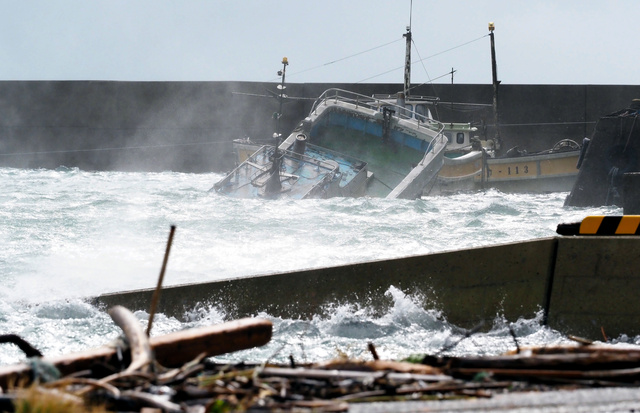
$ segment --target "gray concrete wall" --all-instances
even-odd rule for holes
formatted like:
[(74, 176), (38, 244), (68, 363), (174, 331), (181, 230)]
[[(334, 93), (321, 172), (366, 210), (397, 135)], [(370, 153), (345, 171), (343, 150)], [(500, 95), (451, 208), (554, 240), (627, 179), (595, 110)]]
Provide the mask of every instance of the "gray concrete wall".
[[(231, 139), (247, 136), (257, 139), (268, 139), (276, 129), (272, 114), (279, 109), (276, 99), (256, 96), (276, 90), (274, 84), (249, 82), (117, 82), (95, 81), (1, 81), (0, 86), (0, 166), (27, 168), (55, 168), (62, 165), (90, 170), (178, 171), (193, 172), (226, 171), (231, 167), (228, 155)], [(501, 132), (507, 148), (518, 145), (532, 151), (548, 148), (563, 137), (578, 140), (590, 135), (596, 120), (601, 116), (625, 107), (634, 98), (640, 97), (640, 86), (556, 85), (500, 85)], [(492, 85), (443, 85), (423, 85), (412, 92), (416, 95), (438, 96), (442, 102), (452, 101), (490, 104), (492, 100)], [(287, 91), (290, 96), (314, 98), (330, 87), (339, 87), (370, 95), (374, 93), (396, 93), (401, 86), (396, 84), (289, 84)], [(465, 121), (484, 122), (488, 135), (493, 136), (493, 116), (490, 108), (472, 112), (453, 111), (450, 105), (443, 103), (438, 106), (437, 114), (442, 121)], [(285, 104), (281, 130), (288, 132), (309, 112), (312, 100), (295, 100)]]
[(640, 334), (640, 300), (637, 295), (640, 290), (640, 238), (629, 236), (610, 237), (563, 237), (558, 239), (558, 250), (549, 309), (549, 325), (561, 331), (569, 331), (577, 335), (603, 340), (602, 330), (609, 337), (616, 338), (623, 334), (633, 337)]
[[(562, 332), (594, 339), (602, 339), (601, 327), (608, 336), (616, 338), (623, 334), (634, 336), (640, 334), (640, 300), (636, 297), (640, 284), (640, 237), (605, 237), (571, 236), (535, 240), (523, 242), (403, 258), (197, 284), (170, 287), (163, 290), (157, 311), (178, 317), (198, 306), (213, 306), (221, 309), (230, 319), (255, 315), (263, 311), (276, 317), (307, 318), (315, 314), (326, 314), (332, 305), (348, 303), (380, 313), (388, 311), (393, 299), (384, 293), (392, 286), (410, 295), (425, 308), (440, 311), (447, 321), (462, 328), (471, 328), (483, 323), (487, 329), (498, 315), (512, 322), (521, 317), (533, 318), (541, 309), (549, 326)], [(102, 295), (90, 300), (93, 304), (107, 308), (119, 304), (133, 310), (149, 310), (153, 289)]]
[[(548, 277), (555, 240), (550, 238), (537, 241), (379, 261), (206, 283), (164, 288), (158, 311), (180, 317), (185, 310), (193, 309), (195, 304), (219, 306), (230, 318), (251, 316), (263, 311), (275, 316), (295, 318), (324, 314), (331, 305), (348, 303), (369, 308), (383, 314), (393, 304), (391, 297), (384, 294), (393, 286), (417, 299), (424, 307), (443, 311), (447, 320), (458, 326), (473, 327), (486, 320), (489, 326), (498, 313), (514, 320), (521, 316), (533, 317), (542, 307), (548, 288)], [(148, 309), (152, 290), (138, 291), (100, 296), (94, 302), (108, 307), (119, 304), (132, 309)]]

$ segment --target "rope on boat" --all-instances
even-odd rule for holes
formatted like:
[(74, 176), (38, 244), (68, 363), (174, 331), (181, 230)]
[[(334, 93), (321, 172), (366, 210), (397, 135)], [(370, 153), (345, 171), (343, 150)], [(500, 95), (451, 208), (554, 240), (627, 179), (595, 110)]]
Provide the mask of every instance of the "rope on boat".
[[(555, 125), (577, 125), (596, 124), (596, 121), (573, 121), (571, 122), (552, 122), (530, 123), (500, 123), (500, 127), (511, 126), (532, 126)], [(491, 127), (496, 126), (493, 124), (485, 124)]]
[[(440, 55), (475, 42), (480, 40), (490, 35), (486, 34), (478, 38), (453, 47), (434, 54), (420, 59), (417, 61), (412, 63), (412, 65), (416, 63), (421, 63), (425, 60), (427, 60)], [(359, 81), (354, 83), (362, 83), (377, 77), (379, 77), (389, 73), (397, 70), (404, 69), (404, 65), (403, 65), (378, 74)], [(432, 79), (426, 83), (430, 83), (442, 77), (450, 75), (450, 72), (436, 78)], [(429, 77), (428, 72), (426, 77)], [(416, 49), (417, 52), (417, 46)]]
[(390, 45), (404, 39), (400, 38), (392, 41), (372, 48), (359, 52), (353, 54), (348, 56), (331, 61), (320, 65), (289, 74), (289, 76), (293, 76), (323, 67), (349, 59), (369, 52)]

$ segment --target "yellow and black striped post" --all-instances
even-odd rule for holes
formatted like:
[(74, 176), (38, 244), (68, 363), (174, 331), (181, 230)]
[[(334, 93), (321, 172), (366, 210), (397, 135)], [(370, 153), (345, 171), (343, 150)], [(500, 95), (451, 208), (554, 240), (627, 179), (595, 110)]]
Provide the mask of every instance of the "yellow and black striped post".
[(625, 235), (640, 235), (640, 215), (625, 215), (621, 216), (590, 216), (586, 217), (579, 223), (559, 224), (556, 232), (561, 235), (595, 235), (602, 236)]

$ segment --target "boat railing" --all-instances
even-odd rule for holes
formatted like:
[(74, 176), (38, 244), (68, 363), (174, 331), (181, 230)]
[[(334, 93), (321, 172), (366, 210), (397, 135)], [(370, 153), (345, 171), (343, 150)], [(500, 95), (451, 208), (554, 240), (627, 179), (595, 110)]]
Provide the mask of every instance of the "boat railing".
[[(212, 189), (219, 190), (229, 183), (234, 177), (238, 180), (239, 174), (244, 174), (246, 183), (242, 187), (249, 184), (260, 187), (265, 183), (258, 181), (265, 180), (265, 175), (271, 173), (271, 166), (265, 163), (260, 159), (271, 159), (275, 154), (275, 147), (270, 145), (263, 145), (250, 156), (240, 165), (235, 168), (233, 172), (228, 175), (222, 180), (216, 183)], [(331, 174), (331, 176), (339, 171), (339, 165), (320, 159), (315, 159), (293, 151), (279, 149), (280, 156), (285, 156), (294, 159), (298, 162), (313, 165), (314, 168), (322, 169)], [(293, 178), (296, 175), (288, 175)]]
[(386, 107), (395, 111), (395, 116), (401, 119), (415, 123), (417, 128), (425, 127), (436, 131), (440, 134), (444, 128), (442, 122), (433, 119), (406, 107), (399, 105), (391, 98), (387, 97), (369, 96), (346, 90), (337, 88), (331, 88), (326, 90), (317, 98), (312, 107), (310, 114), (316, 114), (318, 110), (322, 105), (327, 106), (331, 104), (345, 103), (353, 105), (357, 108), (363, 107), (369, 109), (380, 112)]
[(338, 169), (338, 165), (332, 163), (325, 160), (315, 159), (304, 154), (300, 154), (290, 150), (286, 150), (284, 151), (290, 158), (294, 158), (297, 162), (302, 163), (313, 165), (317, 168), (321, 168), (335, 173)]
[[(315, 167), (324, 169), (330, 171), (335, 171), (337, 169), (336, 165), (321, 159), (316, 159), (297, 152), (291, 150), (287, 150), (279, 149), (280, 155), (285, 155), (289, 158), (294, 159), (300, 163), (304, 163), (314, 165)], [(263, 156), (262, 153), (269, 158), (273, 157), (275, 152), (275, 147), (268, 145), (266, 145), (262, 147), (261, 146), (260, 150), (253, 154), (249, 159), (251, 161), (256, 162), (255, 158), (259, 156)]]
[(424, 164), (427, 159), (430, 152), (434, 152), (437, 143), (441, 143), (445, 148), (448, 144), (448, 139), (444, 133), (444, 123), (438, 131), (436, 137), (432, 140), (421, 161), (420, 164)]

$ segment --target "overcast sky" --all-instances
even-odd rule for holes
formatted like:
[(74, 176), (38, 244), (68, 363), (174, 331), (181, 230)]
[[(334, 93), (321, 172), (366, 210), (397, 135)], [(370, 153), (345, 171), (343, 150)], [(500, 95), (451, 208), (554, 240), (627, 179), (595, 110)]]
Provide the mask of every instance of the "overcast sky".
[[(249, 81), (275, 81), (283, 56), (288, 57), (287, 82), (370, 82), (401, 83), (404, 54), (403, 32), (410, 21), (410, 0), (129, 0), (0, 0), (0, 80)], [(487, 26), (494, 21), (499, 80), (506, 84), (640, 84), (639, 56), (640, 44), (640, 0), (568, 0), (542, 1), (496, 0), (413, 0), (412, 24), (414, 44), (413, 53), (412, 83), (449, 83), (454, 69), (454, 83), (491, 83), (490, 43)]]

